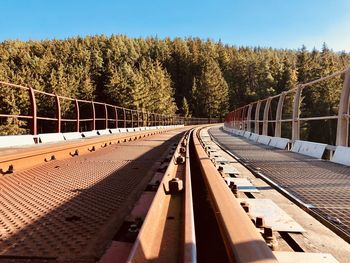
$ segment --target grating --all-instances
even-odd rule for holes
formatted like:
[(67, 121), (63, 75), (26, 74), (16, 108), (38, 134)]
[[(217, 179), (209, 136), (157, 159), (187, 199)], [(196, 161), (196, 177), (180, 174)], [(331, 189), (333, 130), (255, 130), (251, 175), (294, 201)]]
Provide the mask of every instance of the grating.
[[(350, 167), (314, 158), (252, 142), (244, 138), (229, 135), (218, 128), (210, 128), (210, 133), (218, 142), (248, 165), (257, 170), (302, 201), (307, 204), (311, 204), (316, 209), (311, 209), (316, 212), (325, 220), (345, 232), (349, 239), (350, 237)], [(331, 219), (336, 217), (340, 222)]]
[(94, 261), (105, 245), (114, 235), (116, 226), (122, 222), (137, 195), (148, 184), (144, 177), (151, 176), (155, 169), (154, 164), (169, 146), (180, 137), (176, 136), (180, 131), (157, 135), (147, 139), (130, 142), (120, 145), (112, 145), (96, 152), (66, 160), (52, 162), (10, 175), (0, 176), (0, 262), (4, 260), (11, 262), (20, 258), (24, 260), (29, 259), (56, 259), (74, 262), (87, 262)]

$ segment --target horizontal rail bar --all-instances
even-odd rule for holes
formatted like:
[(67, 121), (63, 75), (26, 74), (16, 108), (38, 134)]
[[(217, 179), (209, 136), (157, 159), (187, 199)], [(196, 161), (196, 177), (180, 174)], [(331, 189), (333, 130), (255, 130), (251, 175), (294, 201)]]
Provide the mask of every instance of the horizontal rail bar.
[(336, 119), (339, 117), (337, 116), (324, 116), (320, 117), (312, 117), (298, 118), (298, 120), (303, 121), (310, 121), (325, 120)]
[(30, 119), (34, 118), (31, 116), (23, 115), (7, 114), (0, 114), (0, 117), (16, 118), (21, 118)]

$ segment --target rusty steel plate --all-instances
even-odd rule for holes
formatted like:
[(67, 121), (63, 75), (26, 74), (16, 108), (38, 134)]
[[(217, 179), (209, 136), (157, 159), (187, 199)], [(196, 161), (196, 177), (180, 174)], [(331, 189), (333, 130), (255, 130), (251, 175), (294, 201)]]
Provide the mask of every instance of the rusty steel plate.
[[(244, 163), (276, 184), (304, 204), (308, 204), (311, 212), (315, 212), (335, 230), (349, 241), (350, 239), (350, 171), (350, 167), (327, 161), (314, 158), (285, 150), (278, 149), (268, 146), (254, 143), (239, 137), (230, 135), (226, 133), (219, 128), (211, 128), (209, 131), (212, 137), (227, 150), (239, 158)], [(334, 221), (330, 218), (338, 218)], [(327, 216), (331, 213), (332, 217)]]
[(21, 258), (25, 260), (30, 259), (41, 260), (52, 259), (73, 262), (93, 262), (102, 254), (107, 243), (111, 240), (117, 229), (157, 169), (157, 160), (176, 142), (180, 139), (178, 130), (119, 145), (113, 145), (92, 153), (59, 161), (54, 161), (22, 171), (0, 177), (0, 261), (7, 259), (11, 262), (16, 262)]
[(292, 232), (305, 232), (304, 228), (301, 226), (277, 205), (273, 201), (269, 199), (240, 199), (240, 201), (244, 201), (250, 204), (249, 211), (250, 215), (254, 218), (259, 217), (263, 217), (266, 225), (272, 227), (273, 231)]

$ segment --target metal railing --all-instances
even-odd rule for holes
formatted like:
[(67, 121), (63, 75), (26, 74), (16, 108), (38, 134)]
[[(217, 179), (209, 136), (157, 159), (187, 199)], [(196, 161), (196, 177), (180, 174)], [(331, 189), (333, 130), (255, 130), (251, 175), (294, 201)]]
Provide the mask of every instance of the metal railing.
[[(218, 118), (188, 118), (175, 115), (168, 115), (140, 110), (131, 109), (100, 102), (77, 99), (37, 90), (32, 88), (0, 81), (0, 88), (17, 89), (25, 98), (26, 105), (21, 108), (27, 107), (29, 109), (22, 110), (23, 114), (13, 114), (0, 112), (0, 120), (11, 118), (19, 120), (24, 120), (28, 122), (24, 127), (33, 135), (37, 135), (39, 128), (39, 122), (41, 123), (40, 132), (47, 132), (44, 126), (43, 122), (55, 122), (54, 127), (49, 131), (56, 132), (62, 132), (62, 124), (69, 123), (73, 123), (74, 127), (67, 131), (76, 131), (101, 129), (153, 126), (180, 125), (178, 124), (191, 125), (214, 123), (220, 122)], [(43, 104), (47, 109), (40, 114), (38, 110), (38, 104), (44, 96), (47, 104)], [(63, 117), (69, 111), (75, 112), (68, 117)], [(48, 101), (52, 103), (49, 108), (47, 108)], [(62, 110), (62, 105), (70, 109)], [(54, 116), (47, 116), (49, 111)]]
[[(300, 140), (301, 122), (328, 120), (337, 120), (336, 129), (336, 146), (348, 146), (349, 138), (349, 116), (350, 74), (350, 67), (346, 69), (304, 84), (299, 84), (294, 88), (276, 95), (260, 100), (256, 101), (227, 113), (225, 117), (225, 125), (236, 129), (240, 129), (253, 132), (257, 134), (268, 135), (269, 125), (273, 127), (272, 135), (276, 137), (282, 137), (281, 128), (283, 123), (291, 123), (291, 141)], [(316, 84), (320, 84), (331, 79), (342, 76), (344, 76), (343, 86), (340, 95), (338, 107), (338, 114), (330, 116), (319, 116), (301, 117), (301, 102), (305, 96), (303, 93), (304, 90), (312, 88)], [(292, 96), (293, 103), (290, 105), (292, 117), (288, 118), (283, 118), (283, 111), (287, 107), (284, 105), (287, 96)], [(276, 110), (271, 113), (271, 102), (278, 99)], [(262, 105), (265, 104), (262, 116)], [(254, 114), (254, 118), (252, 118), (252, 114)], [(273, 119), (272, 115), (276, 116)]]

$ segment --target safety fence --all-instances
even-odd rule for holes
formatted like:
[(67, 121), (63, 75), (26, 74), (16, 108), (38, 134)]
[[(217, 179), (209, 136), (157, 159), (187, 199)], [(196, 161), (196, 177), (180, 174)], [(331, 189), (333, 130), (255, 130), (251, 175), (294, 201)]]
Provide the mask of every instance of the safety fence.
[(33, 135), (46, 132), (61, 132), (84, 131), (100, 129), (136, 127), (177, 125), (181, 124), (188, 125), (193, 125), (220, 122), (219, 118), (188, 118), (175, 115), (168, 115), (140, 110), (131, 109), (100, 102), (77, 99), (37, 90), (32, 88), (0, 81), (0, 103), (4, 106), (0, 107), (0, 125), (6, 125), (8, 119), (13, 119), (21, 122), (20, 126)]
[[(300, 84), (293, 88), (276, 95), (260, 100), (238, 108), (226, 114), (225, 119), (225, 126), (237, 129), (253, 132), (257, 134), (288, 138), (293, 141), (303, 139), (322, 142), (333, 145), (342, 146), (348, 146), (349, 140), (349, 116), (350, 74), (350, 67), (346, 69), (304, 84)], [(318, 138), (326, 133), (328, 137)], [(313, 134), (320, 134), (319, 137)], [(326, 125), (326, 121), (331, 122)], [(318, 121), (318, 125), (314, 124)]]

